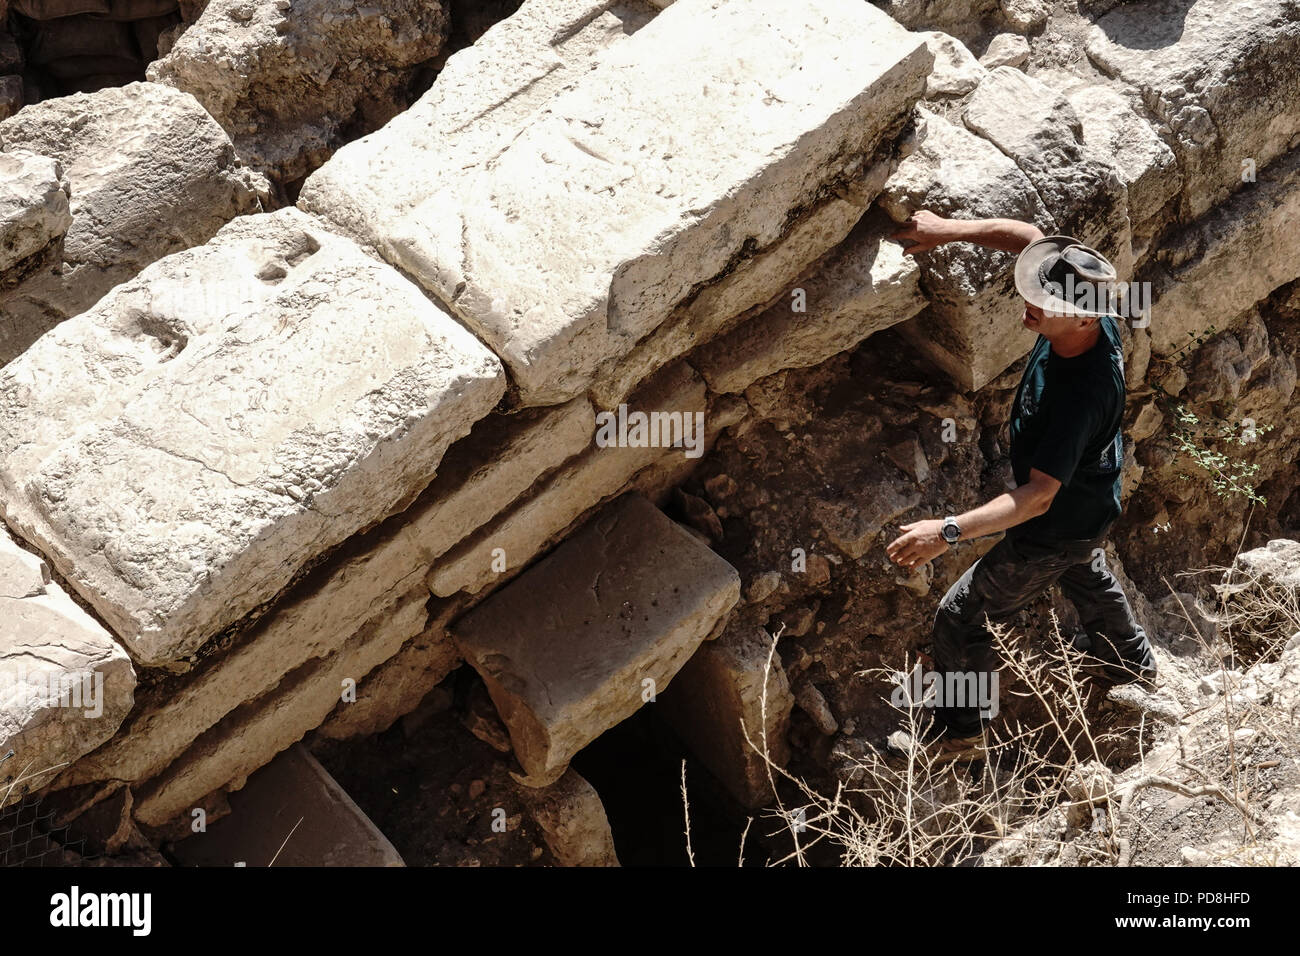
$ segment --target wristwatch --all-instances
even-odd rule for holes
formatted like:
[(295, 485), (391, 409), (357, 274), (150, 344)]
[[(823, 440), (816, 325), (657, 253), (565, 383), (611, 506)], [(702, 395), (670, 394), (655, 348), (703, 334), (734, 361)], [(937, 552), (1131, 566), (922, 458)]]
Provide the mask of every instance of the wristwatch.
[(961, 537), (961, 530), (959, 525), (954, 516), (946, 516), (943, 520), (941, 530), (942, 537), (949, 545), (957, 543)]

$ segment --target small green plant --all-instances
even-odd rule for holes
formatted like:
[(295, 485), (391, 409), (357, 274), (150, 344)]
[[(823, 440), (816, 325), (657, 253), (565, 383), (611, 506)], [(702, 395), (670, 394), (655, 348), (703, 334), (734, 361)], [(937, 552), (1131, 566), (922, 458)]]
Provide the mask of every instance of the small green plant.
[(1189, 331), (1187, 334), (1189, 341), (1168, 355), (1167, 359), (1171, 361), (1187, 350), (1193, 348), (1198, 349), (1216, 335), (1219, 331), (1214, 325), (1210, 325), (1205, 329), (1199, 332)]
[[(1185, 405), (1179, 404), (1173, 409), (1174, 427), (1172, 436), (1179, 452), (1207, 477), (1216, 496), (1223, 499), (1239, 496), (1250, 502), (1263, 505), (1268, 503), (1256, 490), (1254, 485), (1260, 466), (1232, 453), (1235, 449), (1257, 442), (1259, 436), (1273, 429), (1272, 425), (1252, 423), (1242, 424), (1216, 417), (1205, 422)], [(1184, 480), (1193, 480), (1193, 475), (1183, 471), (1179, 476)], [(1226, 451), (1217, 449), (1215, 445), (1226, 446)]]

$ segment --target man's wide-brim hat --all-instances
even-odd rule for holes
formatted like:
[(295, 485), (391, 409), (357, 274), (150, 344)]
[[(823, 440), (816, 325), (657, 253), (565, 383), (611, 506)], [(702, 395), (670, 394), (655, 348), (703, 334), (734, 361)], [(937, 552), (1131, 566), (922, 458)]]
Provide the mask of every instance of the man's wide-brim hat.
[(1031, 242), (1020, 254), (1015, 265), (1015, 282), (1018, 293), (1028, 302), (1048, 312), (1078, 317), (1107, 315), (1112, 311), (1118, 280), (1116, 270), (1102, 254), (1069, 236), (1051, 236)]

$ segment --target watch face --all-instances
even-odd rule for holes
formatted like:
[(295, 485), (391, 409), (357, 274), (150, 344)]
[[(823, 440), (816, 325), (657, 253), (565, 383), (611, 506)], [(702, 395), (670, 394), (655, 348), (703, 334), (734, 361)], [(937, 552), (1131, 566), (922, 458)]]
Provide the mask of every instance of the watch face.
[(960, 528), (954, 523), (943, 524), (942, 531), (943, 538), (950, 543), (954, 543), (960, 538)]

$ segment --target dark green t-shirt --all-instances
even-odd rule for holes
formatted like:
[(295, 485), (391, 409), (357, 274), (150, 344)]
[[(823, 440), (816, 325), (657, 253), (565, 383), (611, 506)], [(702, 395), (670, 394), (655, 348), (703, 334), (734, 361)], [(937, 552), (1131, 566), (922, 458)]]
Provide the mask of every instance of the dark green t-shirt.
[(1013, 529), (1014, 534), (1047, 541), (1091, 539), (1100, 536), (1119, 515), (1123, 447), (1120, 429), (1125, 400), (1122, 346), (1114, 317), (1100, 319), (1101, 334), (1091, 350), (1069, 359), (1053, 353), (1049, 341), (1040, 335), (1032, 350), (1011, 411), (1011, 457), (1016, 484), (1027, 484), (1032, 467), (1060, 481), (1062, 485), (1047, 512)]

